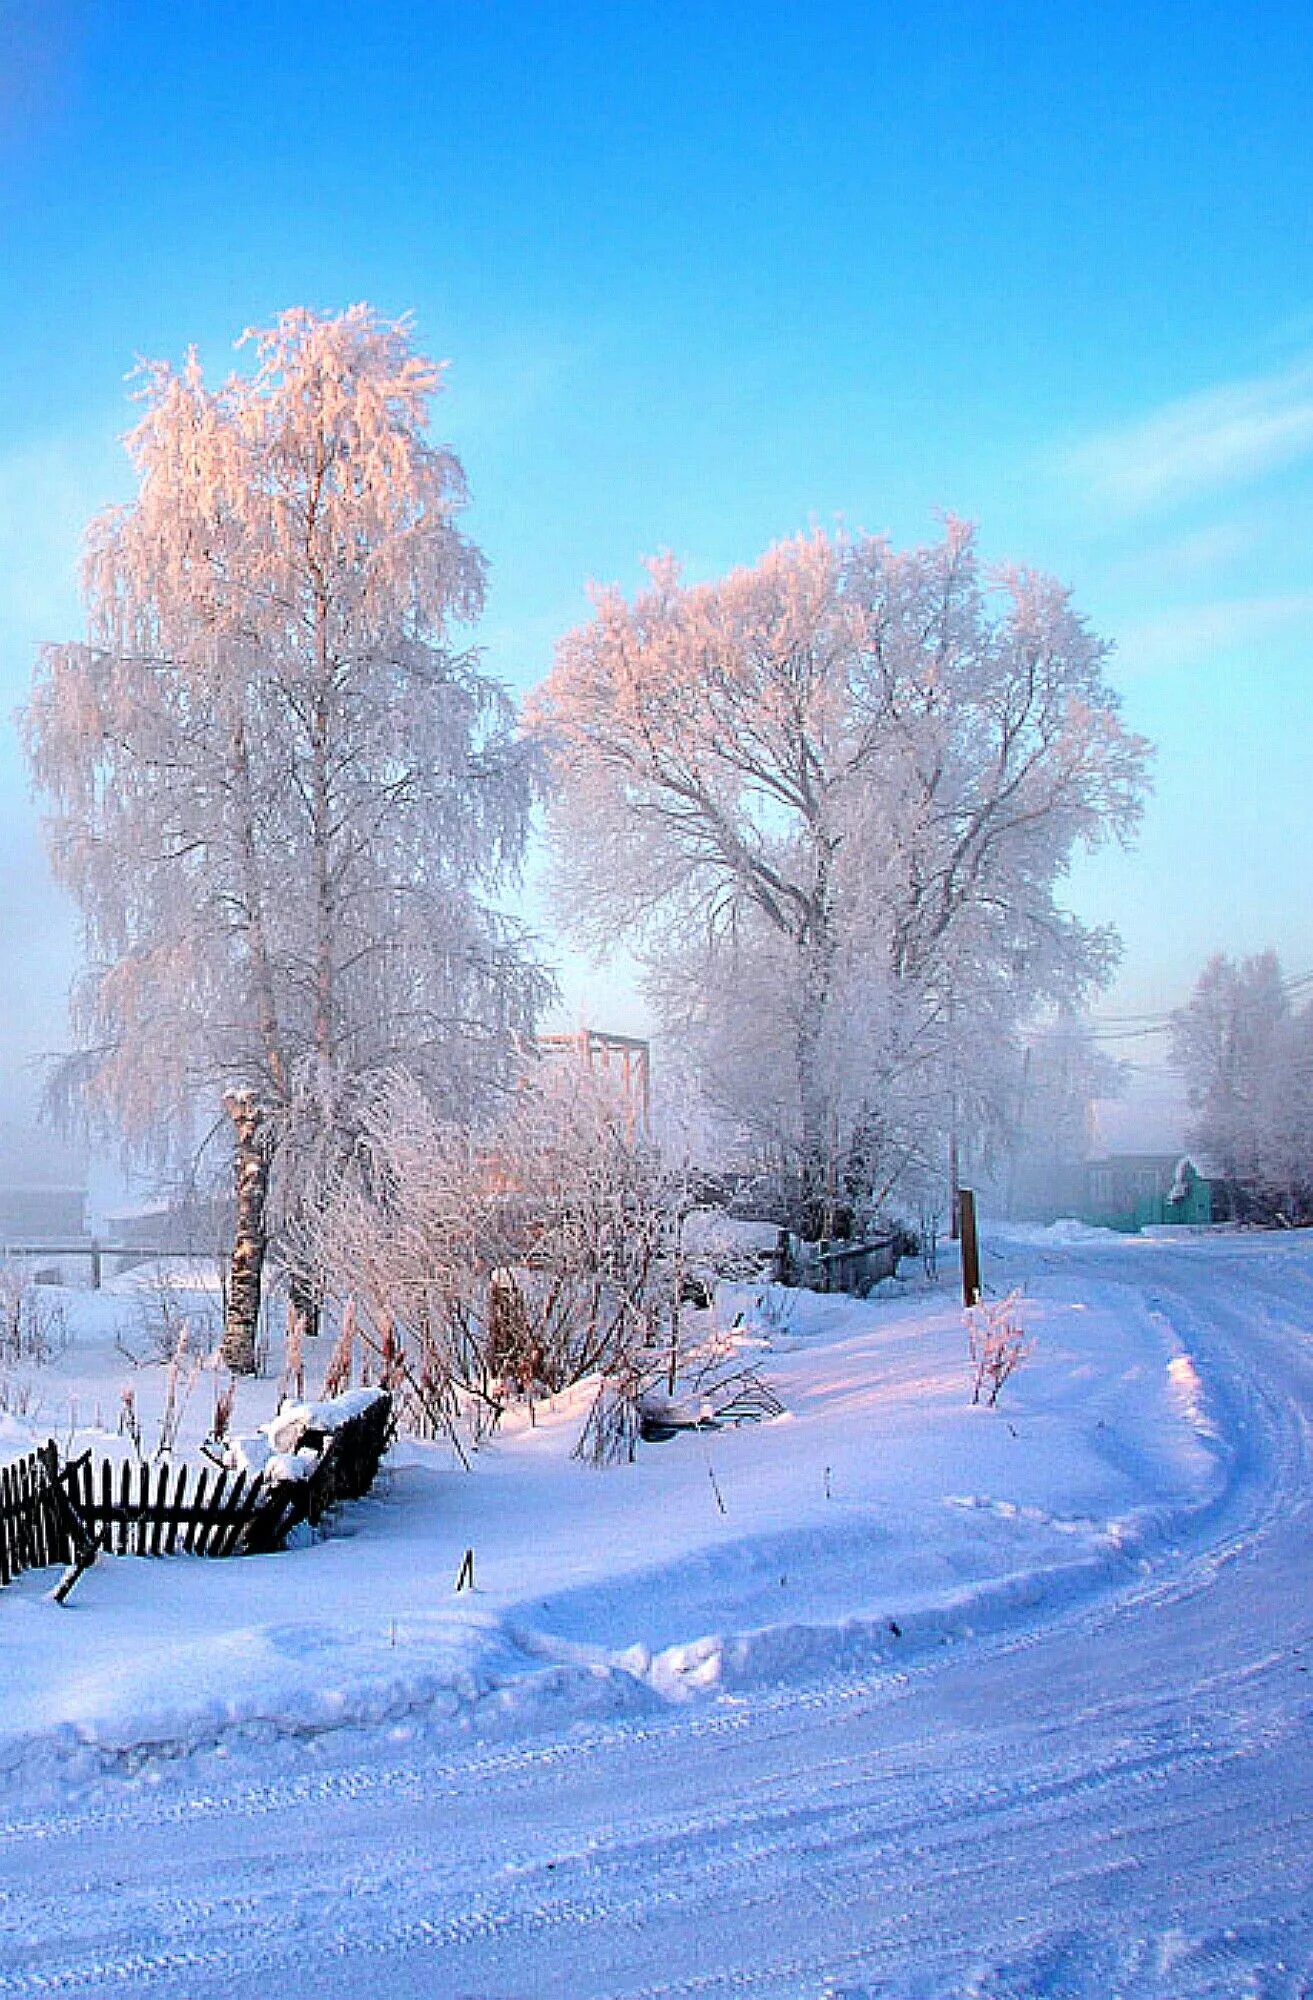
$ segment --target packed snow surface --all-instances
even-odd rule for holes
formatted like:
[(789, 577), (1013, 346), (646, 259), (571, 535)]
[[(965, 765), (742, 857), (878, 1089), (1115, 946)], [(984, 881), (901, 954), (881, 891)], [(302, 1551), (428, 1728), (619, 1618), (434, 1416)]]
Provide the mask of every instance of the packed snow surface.
[[(1033, 1355), (990, 1410), (970, 1406), (965, 1334), (951, 1285), (891, 1287), (867, 1304), (736, 1286), (716, 1301), (786, 1406), (774, 1421), (642, 1447), (635, 1466), (597, 1474), (568, 1456), (587, 1406), (583, 1391), (510, 1422), (465, 1475), (437, 1447), (398, 1446), (372, 1498), (344, 1512), (330, 1538), (266, 1559), (101, 1560), (61, 1609), (31, 1573), (0, 1594), (0, 1759), (8, 1804), (0, 1830), (0, 1993), (343, 1994), (976, 1996), (1295, 1996), (1313, 1993), (1313, 1480), (1313, 1242), (1298, 1238), (1091, 1239), (1060, 1230), (994, 1239), (985, 1274), (996, 1293), (1016, 1288)], [(40, 1377), (40, 1409), (0, 1431), (0, 1456), (50, 1429), (84, 1443), (88, 1410), (111, 1400), (130, 1294), (73, 1301), (71, 1345)], [(266, 1383), (236, 1420), (251, 1429), (273, 1413)], [(477, 1589), (453, 1590), (467, 1548)], [(152, 1372), (134, 1382), (148, 1424)]]

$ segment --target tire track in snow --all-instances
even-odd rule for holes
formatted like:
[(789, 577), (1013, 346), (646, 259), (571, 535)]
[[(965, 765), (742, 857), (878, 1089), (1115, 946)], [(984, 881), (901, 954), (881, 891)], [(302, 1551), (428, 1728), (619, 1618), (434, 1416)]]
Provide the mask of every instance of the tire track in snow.
[[(1307, 1601), (1285, 1604), (1277, 1629), (1237, 1621), (1229, 1658), (1208, 1637), (1210, 1614), (1267, 1608), (1263, 1579), (1308, 1535), (1309, 1426), (1305, 1411), (1241, 1360), (1249, 1336), (1242, 1316), (1167, 1284), (1156, 1259), (1152, 1284), (1160, 1311), (1197, 1363), (1236, 1450), (1219, 1504), (1143, 1577), (1094, 1604), (1056, 1611), (1028, 1630), (958, 1645), (907, 1668), (722, 1709), (593, 1728), (579, 1741), (441, 1756), (371, 1772), (364, 1766), (211, 1790), (202, 1801), (136, 1793), (81, 1819), (82, 1838), (193, 1832), (202, 1845), (266, 1819), (323, 1812), (327, 1836), (310, 1854), (264, 1855), (261, 1896), (227, 1899), (220, 1914), (240, 1935), (186, 1947), (187, 1930), (210, 1921), (214, 1901), (145, 1883), (111, 1909), (108, 1884), (90, 1894), (85, 1929), (120, 1921), (124, 1949), (64, 1937), (64, 1965), (17, 1967), (0, 1977), (0, 1993), (95, 1992), (152, 1984), (183, 1994), (315, 1990), (301, 1962), (312, 1946), (321, 1988), (351, 1996), (377, 1993), (388, 1968), (387, 1994), (434, 1993), (778, 1994), (879, 1992), (1002, 2000), (1073, 1994), (1171, 2000), (1248, 1992), (1291, 2000), (1309, 1967), (1309, 1924), (1261, 1919), (1196, 1935), (1170, 1903), (1161, 1874), (1185, 1853), (1205, 1857), (1218, 1885), (1243, 1870), (1246, 1845), (1261, 1824), (1267, 1872), (1293, 1904), (1307, 1875), (1310, 1828), (1307, 1733), (1296, 1743), (1289, 1644), (1308, 1628)], [(483, 1789), (501, 1820), (463, 1856), (416, 1837), (412, 1809), (467, 1808)], [(590, 1814), (587, 1840), (552, 1825), (569, 1784), (600, 1789), (621, 1769), (642, 1810)], [(1056, 1913), (1043, 1926), (1000, 1899), (1001, 1884), (1041, 1856), (1047, 1861)], [(640, 1950), (655, 1927), (684, 1954), (659, 1985), (616, 1973), (620, 1939)], [(334, 1877), (343, 1853), (366, 1833), (380, 1833), (380, 1868), (397, 1873), (391, 1921), (379, 1922), (376, 1873)], [(690, 1964), (692, 1932), (727, 1911), (736, 1925), (715, 1968)], [(683, 1771), (715, 1746), (732, 1761), (711, 1804)], [(1300, 1749), (1304, 1784), (1274, 1803), (1269, 1785)], [(27, 1926), (53, 1929), (68, 1912), (56, 1887)], [(518, 1817), (536, 1811), (548, 1854), (536, 1860)], [(975, 1741), (962, 1716), (973, 1687), (986, 1696)], [(962, 1914), (994, 1907), (992, 1936), (981, 1939)], [(540, 1965), (543, 1982), (507, 1984), (509, 1966)], [(781, 1910), (805, 1914), (805, 1936), (781, 1936)], [(76, 1840), (79, 1815), (64, 1815), (51, 1837)], [(1186, 1698), (1163, 1663), (1175, 1646)]]

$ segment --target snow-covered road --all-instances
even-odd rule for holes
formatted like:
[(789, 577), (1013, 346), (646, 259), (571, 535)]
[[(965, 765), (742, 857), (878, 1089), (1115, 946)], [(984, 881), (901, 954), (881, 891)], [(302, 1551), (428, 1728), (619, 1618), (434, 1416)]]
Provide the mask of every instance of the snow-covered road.
[[(1190, 1248), (1142, 1243), (1062, 1251), (1062, 1283), (1125, 1284), (1159, 1313), (1193, 1360), (1224, 1450), (1227, 1478), (1182, 1541), (1083, 1605), (1036, 1609), (1024, 1623), (855, 1678), (691, 1703), (672, 1712), (500, 1744), (357, 1732), (235, 1759), (98, 1787), (73, 1804), (7, 1811), (0, 1826), (0, 1992), (345, 1997), (682, 1994), (972, 1996), (1299, 1997), (1313, 1986), (1313, 1259), (1280, 1243)], [(1044, 1290), (1044, 1255), (1033, 1252), (1030, 1286)]]

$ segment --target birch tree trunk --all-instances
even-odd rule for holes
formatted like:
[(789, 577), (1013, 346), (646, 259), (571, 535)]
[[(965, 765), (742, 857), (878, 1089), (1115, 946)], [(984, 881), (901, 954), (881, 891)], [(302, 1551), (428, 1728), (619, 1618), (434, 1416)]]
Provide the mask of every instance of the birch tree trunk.
[[(236, 1217), (228, 1304), (222, 1348), (225, 1364), (235, 1373), (253, 1373), (267, 1235), (266, 1208), (270, 1160), (261, 1107), (250, 1090), (227, 1093), (223, 1100), (235, 1127)], [(233, 742), (233, 765), (239, 809), (238, 843), (244, 892), (244, 928), (260, 1035), (268, 1076), (277, 1100), (285, 1105), (289, 1095), (289, 1074), (282, 1050), (256, 838), (256, 821), (245, 718), (239, 711)]]
[(256, 1341), (261, 1298), (262, 1275), (267, 1245), (266, 1207), (269, 1166), (263, 1111), (251, 1090), (226, 1092), (223, 1102), (234, 1126), (236, 1215), (228, 1300), (221, 1351), (222, 1362), (235, 1374), (254, 1374), (256, 1364)]

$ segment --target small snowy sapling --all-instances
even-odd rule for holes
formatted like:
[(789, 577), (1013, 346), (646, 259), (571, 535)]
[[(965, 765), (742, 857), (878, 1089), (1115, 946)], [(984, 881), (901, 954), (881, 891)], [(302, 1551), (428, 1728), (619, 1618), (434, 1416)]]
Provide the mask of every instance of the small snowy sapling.
[(1004, 1384), (1033, 1351), (1033, 1342), (1026, 1334), (1020, 1319), (1020, 1293), (1016, 1289), (1001, 1299), (980, 1301), (965, 1311), (973, 1383), (971, 1404), (994, 1408)]

